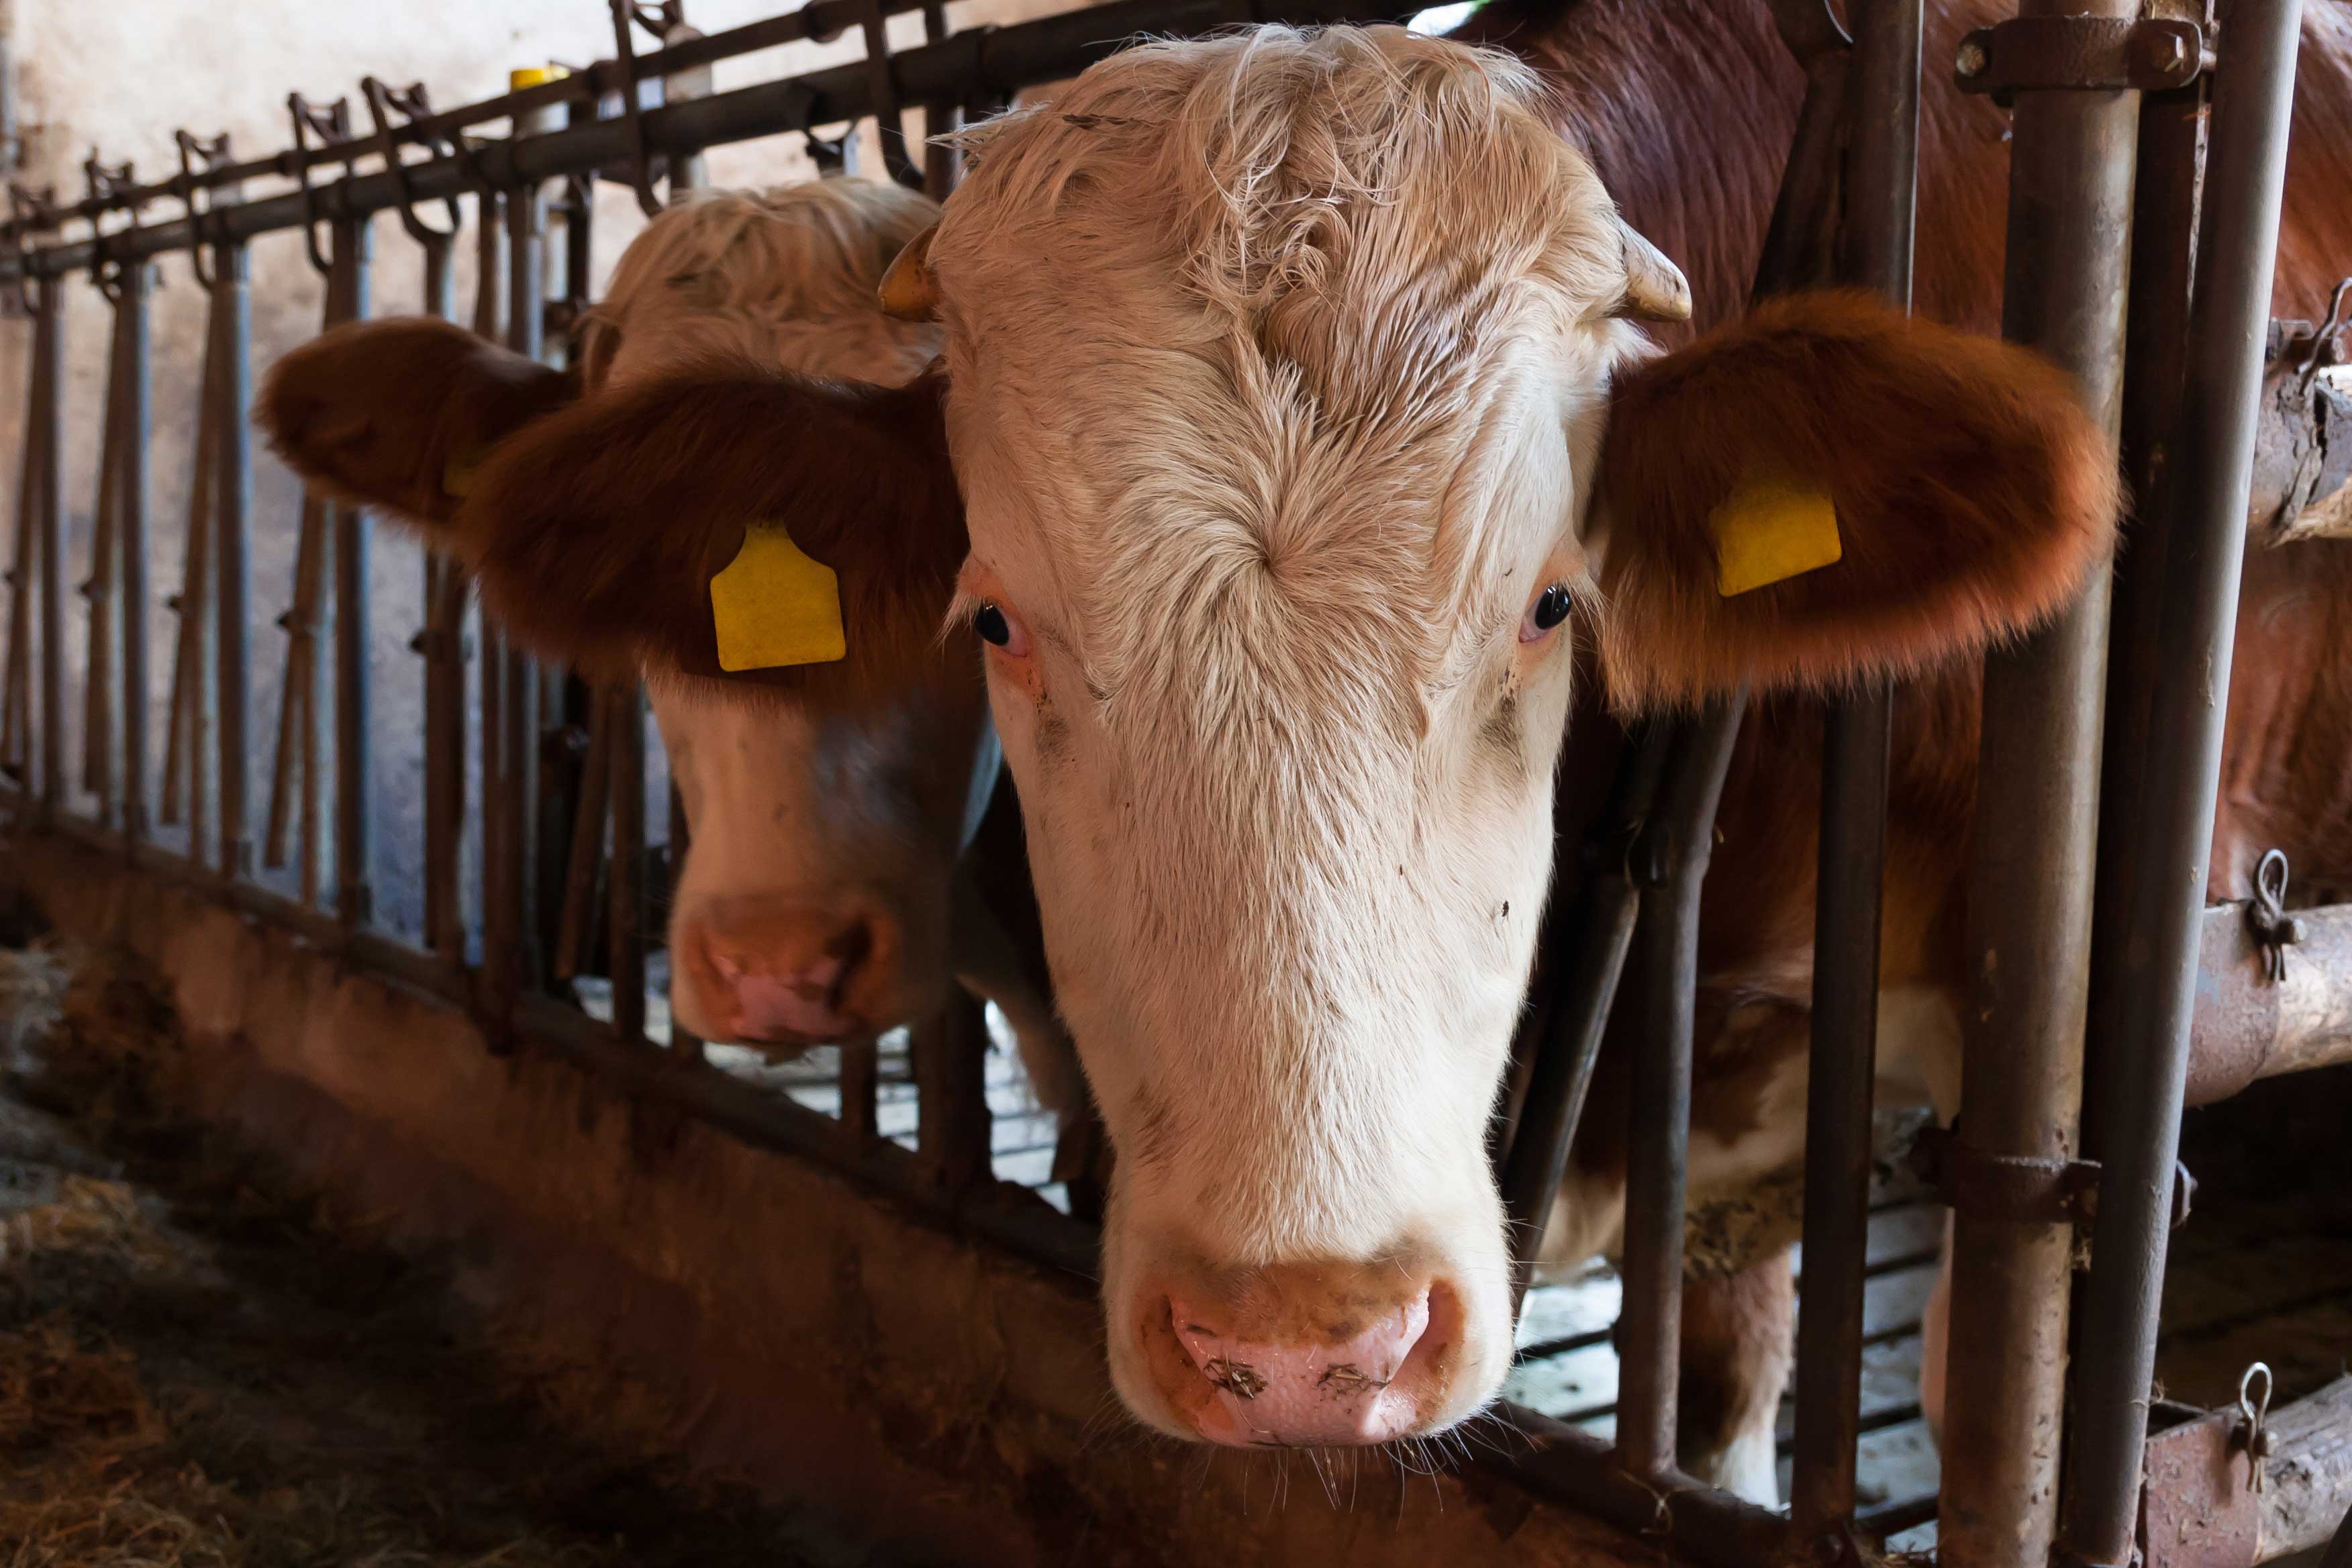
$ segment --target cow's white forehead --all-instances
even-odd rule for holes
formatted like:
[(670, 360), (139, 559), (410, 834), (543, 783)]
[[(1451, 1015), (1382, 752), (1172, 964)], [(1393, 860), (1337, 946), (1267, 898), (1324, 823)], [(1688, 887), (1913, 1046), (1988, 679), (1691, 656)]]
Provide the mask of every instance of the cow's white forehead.
[[(1391, 689), (1349, 695), (1409, 722), (1421, 689), (1447, 667), (1469, 612), (1556, 539), (1573, 505), (1567, 447), (1627, 340), (1593, 313), (1622, 288), (1622, 254), (1608, 198), (1584, 161), (1539, 119), (1532, 79), (1511, 60), (1392, 29), (1263, 30), (1242, 37), (1133, 48), (1095, 68), (1048, 108), (1007, 116), (971, 138), (978, 164), (951, 203), (930, 254), (949, 330), (952, 428), (982, 555), (1014, 529), (1053, 566), (1091, 674), (1112, 691), (1170, 666), (1165, 648), (1223, 644), (1226, 663), (1312, 682), (1315, 647), (1360, 678), (1386, 668)], [(1535, 461), (1562, 493), (1517, 495), (1510, 469), (1548, 443)], [(1346, 601), (1345, 626), (1319, 611)]]

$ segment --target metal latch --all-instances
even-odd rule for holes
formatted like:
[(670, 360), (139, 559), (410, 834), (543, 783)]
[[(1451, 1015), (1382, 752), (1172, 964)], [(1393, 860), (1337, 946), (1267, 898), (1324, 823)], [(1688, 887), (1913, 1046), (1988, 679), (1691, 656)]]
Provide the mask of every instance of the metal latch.
[[(2072, 1224), (2088, 1228), (2095, 1223), (2101, 1167), (2098, 1162), (2079, 1159), (1990, 1154), (1971, 1149), (1960, 1139), (1957, 1121), (1952, 1128), (1924, 1127), (1915, 1138), (1910, 1157), (1914, 1171), (1947, 1206), (1966, 1217), (2018, 1223)], [(2176, 1164), (2171, 1225), (2176, 1228), (2189, 1218), (2196, 1183), (2184, 1165)]]
[(1956, 54), (1955, 80), (1962, 91), (1990, 94), (2001, 107), (2009, 107), (2016, 91), (2049, 89), (2110, 90), (2131, 89), (2151, 91), (2177, 89), (2194, 81), (2209, 63), (2202, 29), (2191, 22), (2168, 19), (2132, 20), (2082, 16), (2036, 16), (2015, 18), (1966, 34)]

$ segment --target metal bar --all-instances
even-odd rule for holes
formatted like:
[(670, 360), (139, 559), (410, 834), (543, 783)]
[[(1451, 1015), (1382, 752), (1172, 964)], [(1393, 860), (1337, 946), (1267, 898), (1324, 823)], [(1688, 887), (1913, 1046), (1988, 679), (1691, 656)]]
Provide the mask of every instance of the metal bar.
[(28, 422), (37, 428), (43, 478), (37, 517), (41, 634), (41, 817), (45, 824), (59, 816), (65, 802), (64, 735), (65, 675), (63, 552), (65, 522), (61, 477), (63, 374), (63, 286), (57, 279), (42, 279), (37, 295), (38, 317), (34, 343), (40, 395), (28, 411)]
[[(1979, 775), (1978, 831), (1967, 903), (1971, 995), (1964, 1008), (1959, 1138), (1981, 1154), (2053, 1158), (2073, 1154), (2080, 1096), (2108, 584), (2101, 573), (2070, 609), (2021, 646), (1987, 656)], [(2073, 1227), (1960, 1214), (1955, 1215), (1939, 1549), (1957, 1568), (2002, 1568), (2048, 1558), (2055, 1525)], [(2037, 348), (2074, 376), (2095, 423), (2111, 437), (2117, 427), (2138, 100), (2136, 92), (2022, 90), (2015, 103), (2005, 299), (2005, 336)], [(2130, 16), (2130, 0), (2031, 0), (2024, 14)]]
[(42, 344), (51, 324), (47, 317), (36, 317), (28, 377), (25, 432), (15, 545), (9, 579), (11, 615), (6, 671), (5, 723), (0, 723), (0, 757), (19, 785), (29, 785), (33, 704), (32, 669), (36, 637), (34, 584), (47, 480), (43, 446), (49, 426), (31, 415), (47, 400), (47, 381), (54, 362)]
[[(428, 552), (424, 563), (423, 627), (413, 647), (424, 656), (425, 804), (424, 928), (426, 949), (454, 962), (462, 962), (465, 951), (460, 865), (465, 827), (466, 770), (464, 646), (465, 584), (455, 560)], [(425, 311), (444, 321), (457, 317), (452, 255), (455, 237), (425, 228), (421, 241)]]
[(1675, 1474), (1686, 1167), (1700, 896), (1711, 852), (1716, 810), (1746, 703), (1745, 693), (1714, 700), (1684, 730), (1663, 788), (1662, 811), (1643, 836), (1664, 835), (1641, 858), (1666, 868), (1662, 879), (1642, 891), (1638, 943), (1643, 967), (1643, 1037), (1633, 1069), (1622, 1268), (1623, 1302), (1619, 1329), (1621, 1411), (1615, 1445), (1620, 1463), (1640, 1479)]
[[(677, 892), (688, 862), (691, 837), (683, 797), (673, 777), (667, 787), (668, 908), (676, 908)], [(670, 1027), (670, 1050), (703, 1060), (706, 1057), (701, 1039), (681, 1025), (672, 1011)], [(673, 985), (676, 973), (676, 954), (671, 955)]]
[[(2170, 443), (2184, 374), (2204, 149), (2205, 82), (2188, 89), (2144, 97), (2140, 111), (2125, 358), (2130, 372), (2123, 390), (2119, 446), (2126, 478), (2146, 517), (2125, 535), (2114, 574), (2104, 728), (2093, 930), (2120, 932), (2127, 920), (2134, 873), (2126, 833), (2137, 814), (2148, 742), (2149, 700), (2160, 612), (2166, 537), (2149, 508), (2169, 485)], [(2103, 1019), (2117, 1016), (2117, 986), (2126, 984), (2116, 942), (2094, 942), (2088, 1016)], [(2084, 1075), (2096, 1078), (2112, 1042), (2103, 1029), (2085, 1036)], [(2084, 1157), (2098, 1158), (2095, 1106), (2085, 1105), (2080, 1143)]]
[(480, 700), (479, 704), (482, 812), (481, 900), (483, 919), (483, 1006), (496, 1016), (504, 1017), (519, 987), (517, 949), (520, 918), (509, 845), (514, 837), (509, 815), (515, 800), (505, 778), (509, 770), (507, 726), (503, 710), (511, 662), (495, 624), (487, 616), (478, 619)]
[(1600, 859), (1586, 887), (1572, 941), (1554, 984), (1555, 1005), (1536, 1047), (1521, 1114), (1504, 1162), (1501, 1184), (1513, 1243), (1515, 1290), (1523, 1298), (1556, 1203), (1635, 929), (1643, 880), (1633, 863), (1636, 835), (1652, 810), (1673, 743), (1674, 729), (1664, 722), (1652, 724), (1628, 746), (1594, 847)]
[[(1855, 1510), (1869, 1207), (1892, 699), (1890, 686), (1881, 680), (1829, 703), (1823, 733), (1802, 1226), (1805, 1268), (1801, 1284), (1791, 1496), (1792, 1527), (1801, 1540), (1853, 1530)], [(1916, 205), (1922, 0), (1866, 0), (1851, 7), (1856, 38), (1851, 75), (1851, 145), (1841, 250), (1843, 280), (1869, 288), (1907, 310), (1910, 304)]]
[(646, 713), (643, 689), (632, 682), (607, 694), (612, 837), (609, 879), (611, 903), (607, 922), (614, 1029), (624, 1044), (639, 1044), (644, 1038), (646, 1010), (645, 921)]
[[(339, 501), (330, 509), (335, 530), (334, 783), (336, 910), (346, 931), (361, 929), (373, 918), (373, 876), (375, 821), (372, 739), (372, 521), (362, 507)], [(341, 321), (362, 321), (369, 315), (372, 231), (368, 223), (345, 220), (333, 226), (333, 254)]]
[(110, 312), (103, 411), (101, 416), (98, 478), (89, 570), (79, 590), (87, 606), (84, 625), (87, 634), (81, 767), (83, 790), (96, 797), (97, 820), (110, 828), (118, 825), (115, 768), (120, 577), (121, 558), (116, 515), (121, 465), (124, 317), (119, 305)]
[(952, 1192), (987, 1182), (990, 1175), (991, 1113), (985, 1099), (985, 1056), (989, 1041), (981, 1003), (959, 988), (953, 988), (943, 1012), (912, 1028), (910, 1047), (919, 1097), (918, 1152), (931, 1165), (942, 1185)]
[(562, 894), (557, 944), (551, 971), (559, 981), (575, 978), (585, 969), (593, 929), (593, 900), (607, 816), (607, 790), (613, 776), (613, 708), (608, 702), (598, 702), (593, 714)]
[[(538, 982), (543, 972), (538, 864), (540, 700), (538, 662), (509, 641), (506, 646), (502, 703), (506, 752), (500, 784), (509, 796), (503, 811), (500, 879), (511, 883), (514, 920), (501, 994), (509, 999)], [(544, 195), (540, 186), (530, 183), (507, 191), (504, 201), (507, 233), (507, 347), (528, 359), (540, 360), (544, 351)]]
[(2230, 1098), (2255, 1079), (2311, 1069), (2352, 1059), (2352, 906), (2335, 906), (2297, 911), (2298, 940), (2285, 950), (2281, 972), (2273, 975), (2269, 955), (2249, 928), (2243, 903), (2210, 907), (2203, 912), (2186, 1103), (2197, 1107)]
[(2146, 785), (2130, 838), (2137, 866), (2123, 945), (2115, 1051), (2090, 1091), (2098, 1105), (2102, 1169), (2098, 1239), (2083, 1297), (2086, 1324), (2072, 1396), (2065, 1535), (2070, 1551), (2086, 1563), (2123, 1563), (2133, 1551), (2145, 1428), (2189, 1055), (2199, 934), (2211, 843), (2267, 316), (2272, 289), (2302, 11), (2301, 0), (2237, 0), (2227, 12), (2228, 44), (2215, 78), (2209, 156), (2210, 168), (2170, 490), (2158, 678), (2152, 685)]
[[(1250, 19), (1301, 24), (1404, 21), (1410, 9), (1336, 0), (1282, 6), (1262, 0), (1115, 0), (1111, 3), (995, 29), (968, 29), (941, 43), (893, 53), (890, 77), (901, 103), (986, 92), (1011, 94), (1024, 87), (1062, 79), (1110, 55), (1139, 33), (1193, 36)], [(646, 110), (643, 121), (647, 144), (656, 153), (684, 156), (711, 146), (860, 119), (875, 111), (866, 66), (861, 59), (809, 74)], [(408, 165), (406, 184), (411, 200), (438, 199), (488, 184), (504, 186), (621, 163), (635, 154), (625, 126), (610, 120), (491, 143)], [(203, 237), (217, 243), (301, 226), (306, 212), (299, 191), (208, 212), (202, 220)], [(358, 218), (401, 204), (401, 180), (388, 171), (379, 170), (311, 186), (317, 216)], [(125, 261), (187, 247), (193, 237), (187, 219), (176, 219), (108, 237), (108, 255)], [(35, 276), (57, 276), (89, 267), (93, 245), (86, 238), (30, 252)], [(371, 156), (373, 136), (307, 153), (310, 164)], [(585, 84), (528, 99), (532, 105), (559, 105)], [(236, 164), (239, 178), (277, 172), (282, 156), (263, 168)], [(0, 282), (17, 277), (20, 264), (13, 256), (0, 258)], [(404, 142), (447, 119), (438, 116), (404, 131)], [(659, 57), (640, 58), (641, 71)]]
[(250, 447), (245, 411), (250, 396), (250, 297), (248, 253), (243, 245), (231, 243), (215, 250), (213, 309), (220, 316), (220, 368), (210, 392), (215, 400), (216, 443), (213, 457), (217, 490), (212, 527), (218, 553), (215, 577), (219, 763), (218, 767), (221, 847), (218, 870), (231, 880), (250, 875), (252, 858), (247, 806), (247, 717), (249, 693), (247, 629), (250, 595), (248, 535), (251, 510)]
[(868, 1038), (843, 1043), (839, 1048), (840, 1115), (845, 1133), (860, 1142), (874, 1140), (879, 1136), (877, 1105), (878, 1072), (878, 1050), (876, 1040)]
[(1531, 1442), (1531, 1450), (1509, 1461), (1512, 1474), (1531, 1489), (1615, 1524), (1664, 1549), (1671, 1548), (1673, 1558), (1723, 1568), (1788, 1561), (1792, 1539), (1787, 1521), (1770, 1511), (1701, 1484), (1676, 1469), (1649, 1478), (1629, 1473), (1613, 1464), (1608, 1442), (1560, 1421), (1507, 1403), (1497, 1414)]
[(121, 600), (122, 668), (122, 728), (121, 827), (131, 843), (142, 842), (150, 835), (148, 721), (150, 665), (149, 626), (149, 442), (152, 421), (152, 342), (149, 309), (154, 272), (143, 262), (123, 268), (117, 310), (124, 340), (122, 353), (124, 436), (118, 482), (118, 531), (121, 555)]

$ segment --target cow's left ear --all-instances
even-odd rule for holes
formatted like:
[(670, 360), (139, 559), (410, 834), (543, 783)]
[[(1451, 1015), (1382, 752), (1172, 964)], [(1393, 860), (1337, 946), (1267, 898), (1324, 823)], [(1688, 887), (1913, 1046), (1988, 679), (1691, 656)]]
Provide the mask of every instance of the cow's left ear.
[(1757, 689), (1826, 688), (1876, 675), (1900, 676), (2025, 630), (2065, 604), (2113, 548), (2119, 500), (2115, 452), (2085, 415), (2073, 382), (2048, 363), (2019, 348), (1910, 319), (1864, 295), (1814, 293), (1769, 301), (1738, 324), (1619, 375), (1597, 482), (1596, 521), (1602, 522), (1603, 658), (1612, 700), (1629, 710), (1687, 702), (1747, 683)]

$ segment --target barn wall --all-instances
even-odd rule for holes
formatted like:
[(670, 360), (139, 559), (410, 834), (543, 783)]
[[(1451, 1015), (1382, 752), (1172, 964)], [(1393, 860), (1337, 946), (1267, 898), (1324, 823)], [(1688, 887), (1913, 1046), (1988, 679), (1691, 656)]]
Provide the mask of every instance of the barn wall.
[(1660, 1563), (1658, 1551), (1551, 1507), (1492, 1472), (1409, 1479), (1377, 1459), (1328, 1500), (1305, 1462), (1262, 1455), (1213, 1455), (1137, 1435), (1118, 1414), (1107, 1384), (1093, 1285), (966, 1242), (812, 1163), (753, 1147), (697, 1121), (621, 1100), (564, 1056), (539, 1047), (499, 1058), (463, 1014), (341, 966), (328, 954), (79, 845), (28, 835), (13, 847), (6, 871), (70, 938), (127, 949), (162, 974), (185, 1026), (194, 1110), (273, 1152), (404, 1242), (455, 1251), (470, 1294), (531, 1326), (536, 1340), (641, 1381), (692, 1461), (748, 1478), (783, 1501), (825, 1500), (849, 1541), (887, 1531), (871, 1561), (1022, 1563), (1385, 1564)]
[[(582, 64), (613, 52), (603, 0), (0, 0), (0, 32), (16, 53), (25, 166), (15, 177), (75, 200), (86, 192), (80, 163), (94, 145), (108, 163), (132, 158), (142, 180), (177, 172), (173, 131), (230, 132), (240, 160), (289, 146), (288, 92), (351, 97), (357, 124), (368, 125), (359, 79), (425, 82), (441, 108), (503, 92), (509, 69), (556, 60)], [(379, 918), (405, 935), (421, 930), (422, 797), (421, 661), (406, 646), (420, 624), (422, 570), (414, 546), (386, 535), (375, 549), (376, 791), (382, 815), (376, 882)], [(161, 260), (163, 286), (154, 301), (150, 753), (161, 766), (175, 623), (162, 601), (180, 585), (205, 306), (185, 258)], [(275, 734), (285, 640), (273, 623), (290, 602), (300, 487), (256, 445), (251, 721), (257, 770), (265, 770)], [(96, 483), (108, 318), (96, 290), (77, 282), (68, 292), (65, 469), (73, 584), (85, 577)], [(259, 238), (252, 247), (254, 374), (317, 331), (324, 291), (296, 232)], [(373, 314), (410, 313), (422, 307), (421, 261), (393, 213), (374, 219)], [(719, 184), (776, 184), (814, 176), (799, 138), (775, 137), (712, 151), (709, 176)], [(860, 56), (854, 33), (828, 45), (798, 44), (719, 63), (713, 86), (721, 91)], [(21, 449), (29, 326), (0, 321), (0, 471), (13, 477)], [(596, 285), (643, 222), (632, 192), (608, 184), (599, 191)], [(949, 12), (957, 26), (1011, 22), (1072, 6), (1066, 0), (957, 0)], [(789, 0), (688, 0), (688, 20), (712, 32), (791, 9)], [(78, 756), (85, 626), (69, 615), (68, 756)], [(456, 251), (459, 308), (469, 312), (475, 289), (470, 223)], [(920, 43), (919, 16), (893, 19), (895, 45)], [(148, 209), (156, 221), (180, 216), (176, 202)], [(880, 166), (869, 123), (866, 169)]]

